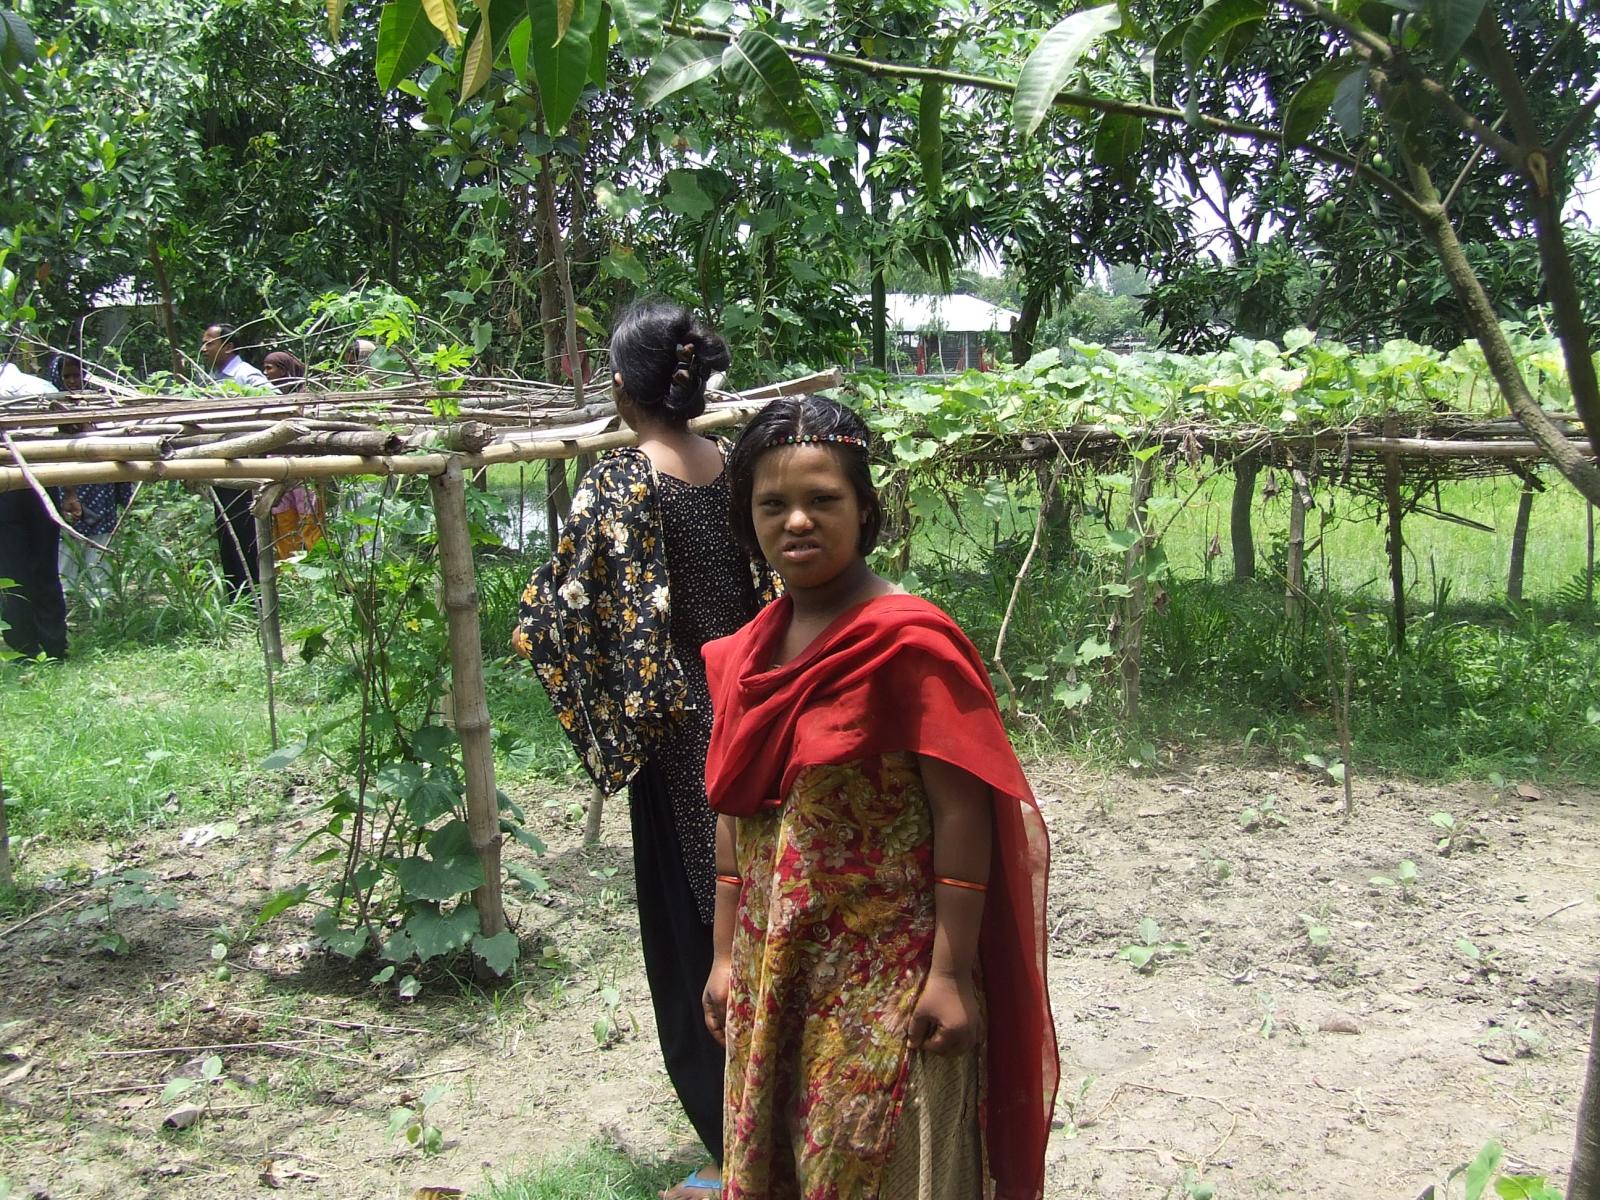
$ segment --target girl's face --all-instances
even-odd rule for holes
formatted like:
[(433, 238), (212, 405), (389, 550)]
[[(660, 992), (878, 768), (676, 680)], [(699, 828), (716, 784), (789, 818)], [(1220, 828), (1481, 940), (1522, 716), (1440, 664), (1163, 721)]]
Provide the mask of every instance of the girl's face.
[(859, 500), (840, 462), (838, 451), (821, 445), (803, 444), (777, 447), (756, 460), (752, 493), (752, 520), (762, 554), (792, 590), (823, 587), (860, 560), (859, 543), (864, 516)]

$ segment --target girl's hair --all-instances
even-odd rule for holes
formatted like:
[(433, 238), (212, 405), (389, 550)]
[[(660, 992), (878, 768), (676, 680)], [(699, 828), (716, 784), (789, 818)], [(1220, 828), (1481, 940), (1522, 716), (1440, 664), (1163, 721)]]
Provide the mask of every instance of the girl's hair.
[(729, 367), (731, 360), (726, 342), (685, 307), (662, 298), (650, 298), (633, 303), (621, 316), (612, 330), (609, 349), (612, 370), (621, 376), (623, 390), (632, 401), (651, 414), (674, 425), (682, 425), (705, 410), (707, 378)]
[[(744, 429), (726, 460), (731, 493), (731, 526), (736, 537), (746, 550), (759, 558), (761, 552), (752, 517), (752, 501), (757, 463), (769, 451), (808, 438), (834, 452), (856, 496), (864, 518), (858, 541), (858, 552), (864, 556), (875, 547), (882, 525), (883, 509), (871, 479), (870, 462), (871, 439), (866, 425), (856, 413), (836, 401), (809, 394), (777, 399), (760, 411)], [(828, 441), (836, 437), (852, 441)]]

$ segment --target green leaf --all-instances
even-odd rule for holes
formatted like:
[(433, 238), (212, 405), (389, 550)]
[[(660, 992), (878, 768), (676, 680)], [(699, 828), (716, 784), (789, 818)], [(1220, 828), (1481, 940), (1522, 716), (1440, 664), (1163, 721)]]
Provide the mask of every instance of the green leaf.
[(1363, 124), (1363, 111), (1366, 94), (1366, 71), (1357, 71), (1345, 76), (1336, 90), (1332, 106), (1335, 119), (1345, 136), (1353, 139), (1360, 135)]
[(407, 77), (423, 63), (438, 43), (438, 33), (422, 9), (421, 0), (389, 0), (383, 6), (380, 16), (376, 62), (376, 74), (380, 93), (388, 93), (398, 81)]
[(719, 45), (700, 42), (685, 38), (671, 44), (658, 55), (640, 82), (637, 92), (639, 103), (645, 107), (652, 107), (679, 91), (717, 72), (721, 66), (723, 51)]
[(491, 938), (486, 938), (480, 935), (473, 938), (472, 943), (473, 952), (498, 976), (506, 975), (515, 965), (519, 956), (519, 944), (516, 935), (509, 931), (505, 931)]
[(1259, 0), (1217, 0), (1195, 17), (1185, 33), (1182, 45), (1183, 60), (1186, 68), (1192, 72), (1200, 65), (1218, 42), (1241, 25), (1260, 21), (1266, 16), (1266, 5)]
[(576, 6), (576, 0), (556, 0), (555, 9), (557, 19), (555, 32), (550, 41), (551, 46), (558, 45), (565, 36), (572, 23)]
[(547, 46), (548, 32), (557, 28), (557, 0), (528, 0), (531, 35), (528, 50), (528, 63), (537, 86), (549, 133), (553, 136), (565, 128), (588, 81), (591, 57), (591, 38), (598, 25), (602, 5), (601, 0), (582, 0), (574, 10), (571, 22), (558, 43)]
[(612, 0), (613, 14), (623, 51), (633, 58), (643, 58), (655, 52), (663, 41), (662, 15), (663, 5), (661, 0)]
[(403, 761), (396, 761), (384, 764), (375, 774), (374, 787), (384, 795), (402, 799), (410, 795), (422, 782), (422, 769), (418, 763)]
[(454, 0), (422, 0), (422, 6), (430, 23), (442, 34), (450, 46), (459, 49), (463, 44), (458, 15)]
[(1157, 953), (1155, 947), (1130, 945), (1122, 948), (1119, 952), (1118, 957), (1129, 962), (1138, 970), (1142, 971), (1148, 968)]
[(1465, 1200), (1481, 1200), (1489, 1181), (1496, 1171), (1503, 1157), (1503, 1149), (1498, 1142), (1490, 1141), (1481, 1150), (1465, 1171)]
[(476, 909), (469, 905), (460, 905), (448, 914), (443, 914), (430, 907), (420, 908), (408, 919), (404, 927), (419, 959), (424, 962), (434, 957), (461, 950), (470, 943), (479, 930), (479, 918)]
[(301, 884), (276, 894), (261, 907), (255, 919), (256, 925), (263, 925), (289, 909), (303, 902), (309, 893), (311, 885)]
[(400, 860), (396, 867), (397, 878), (403, 891), (414, 898), (436, 901), (447, 901), (483, 885), (484, 875), (481, 864), (474, 856), (458, 855), (439, 860), (421, 856), (408, 857)]
[(203, 1061), (201, 1069), (202, 1079), (208, 1082), (216, 1079), (221, 1075), (223, 1066), (221, 1057), (217, 1055), (211, 1055)]
[(690, 217), (703, 216), (712, 210), (713, 202), (703, 189), (695, 172), (684, 169), (676, 169), (668, 172), (664, 181), (669, 189), (660, 202), (662, 207), (677, 214)]
[(613, 15), (610, 4), (601, 2), (600, 7), (600, 14), (595, 31), (590, 35), (591, 53), (588, 75), (588, 82), (603, 90), (607, 80), (607, 62), (611, 37)]
[(541, 873), (514, 862), (506, 862), (505, 872), (532, 895), (546, 895), (550, 890), (550, 885)]
[(1086, 665), (1112, 656), (1114, 652), (1112, 647), (1107, 641), (1091, 636), (1084, 639), (1077, 649), (1076, 654), (1076, 661), (1078, 665)]
[(5, 11), (0, 13), (2, 21), (4, 41), (0, 43), (0, 60), (8, 71), (14, 71), (20, 66), (31, 66), (37, 59), (37, 45), (35, 36), (24, 18), (15, 12)]
[(326, 0), (326, 8), (330, 41), (336, 45), (340, 42), (341, 21), (348, 0)]
[(1138, 928), (1141, 940), (1148, 947), (1158, 943), (1160, 936), (1160, 928), (1158, 924), (1153, 918), (1146, 917), (1141, 920)]
[(1544, 1176), (1504, 1176), (1495, 1181), (1495, 1191), (1504, 1200), (1562, 1200), (1561, 1193), (1549, 1185)]
[(649, 279), (645, 268), (632, 248), (613, 245), (600, 264), (603, 272), (611, 277), (629, 280), (640, 286), (644, 286)]
[(1074, 76), (1081, 58), (1100, 37), (1119, 28), (1121, 19), (1116, 3), (1071, 13), (1045, 34), (1021, 68), (1013, 101), (1013, 123), (1023, 137), (1030, 136), (1042, 122), (1059, 94)]
[(944, 101), (944, 88), (940, 82), (926, 79), (920, 86), (918, 130), (918, 152), (924, 182), (930, 201), (937, 203), (942, 193), (944, 151), (942, 129), (942, 113)]
[(458, 795), (450, 784), (436, 778), (424, 781), (415, 788), (406, 799), (407, 812), (416, 825), (425, 826), (438, 818), (454, 811)]
[(1087, 683), (1080, 683), (1073, 685), (1063, 682), (1056, 685), (1052, 695), (1053, 700), (1069, 709), (1075, 709), (1087, 703), (1092, 694), (1092, 686)]
[(1286, 143), (1293, 145), (1305, 142), (1320, 125), (1331, 108), (1340, 89), (1350, 75), (1363, 76), (1364, 68), (1342, 60), (1323, 65), (1294, 95), (1284, 110), (1283, 131)]
[(1472, 33), (1485, 6), (1485, 0), (1424, 0), (1423, 10), (1428, 19), (1431, 32), (1429, 44), (1436, 56), (1445, 63), (1453, 62)]
[(724, 50), (721, 67), (725, 76), (748, 97), (752, 97), (777, 116), (782, 126), (797, 139), (810, 140), (821, 136), (824, 130), (823, 122), (809, 99), (797, 67), (780, 46), (768, 35), (758, 30), (746, 29)]
[(307, 748), (307, 742), (303, 739), (279, 748), (268, 755), (261, 763), (261, 770), (281, 770), (290, 765), (303, 755)]
[(1145, 122), (1143, 118), (1128, 114), (1106, 113), (1101, 118), (1097, 129), (1093, 147), (1094, 161), (1101, 165), (1114, 168), (1121, 166), (1134, 156), (1142, 145), (1145, 135)]
[(324, 909), (313, 922), (313, 930), (321, 942), (332, 952), (346, 958), (355, 958), (366, 946), (369, 937), (364, 927), (346, 929), (340, 926), (333, 909)]
[(494, 58), (489, 24), (479, 21), (475, 27), (475, 32), (469, 38), (462, 66), (462, 78), (460, 99), (463, 103), (482, 89), (491, 76)]

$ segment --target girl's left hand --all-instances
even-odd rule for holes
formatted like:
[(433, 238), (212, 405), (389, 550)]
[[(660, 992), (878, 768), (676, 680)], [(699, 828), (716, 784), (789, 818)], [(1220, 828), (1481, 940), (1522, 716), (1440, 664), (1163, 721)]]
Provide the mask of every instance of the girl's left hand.
[(976, 1043), (978, 1032), (978, 1011), (975, 991), (971, 978), (958, 979), (951, 975), (935, 972), (930, 975), (914, 1010), (912, 1019), (910, 1045), (912, 1050), (923, 1050), (942, 1055), (955, 1055), (970, 1049)]

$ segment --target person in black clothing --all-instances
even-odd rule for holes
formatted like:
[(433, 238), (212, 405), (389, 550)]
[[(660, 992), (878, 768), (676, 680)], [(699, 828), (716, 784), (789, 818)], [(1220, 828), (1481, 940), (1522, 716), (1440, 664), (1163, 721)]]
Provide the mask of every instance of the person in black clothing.
[(0, 493), (0, 578), (14, 582), (0, 593), (0, 614), (6, 623), (3, 640), (20, 655), (31, 658), (43, 654), (55, 659), (67, 658), (67, 609), (59, 571), (60, 531), (35, 491), (27, 488)]

